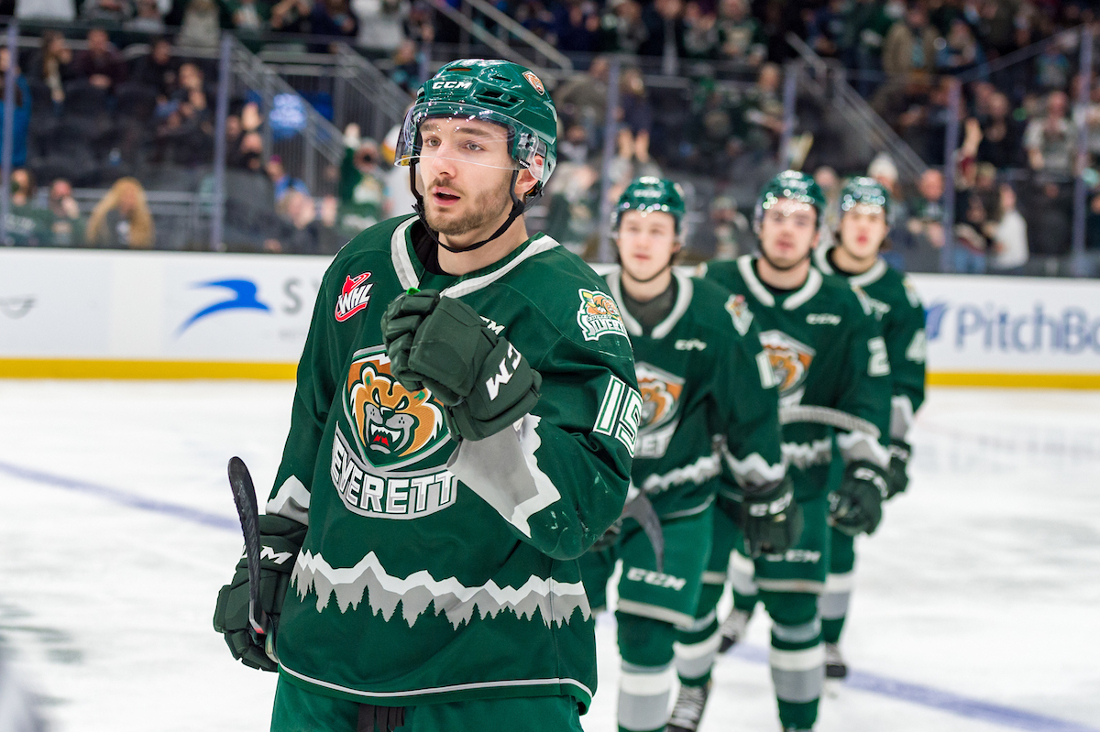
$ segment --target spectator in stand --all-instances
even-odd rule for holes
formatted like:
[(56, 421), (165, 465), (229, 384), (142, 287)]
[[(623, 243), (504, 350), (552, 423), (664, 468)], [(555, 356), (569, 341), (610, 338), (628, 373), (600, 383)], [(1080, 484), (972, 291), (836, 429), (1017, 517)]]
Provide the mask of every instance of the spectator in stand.
[(936, 69), (941, 73), (952, 75), (959, 75), (985, 63), (985, 55), (975, 36), (971, 27), (964, 19), (960, 18), (953, 21), (946, 39), (946, 45), (937, 52), (935, 60)]
[(548, 190), (549, 200), (545, 232), (576, 255), (593, 260), (599, 237), (600, 199), (599, 172), (594, 166), (584, 162), (575, 163), (565, 162), (559, 164), (558, 175), (551, 179)]
[(824, 57), (836, 57), (840, 51), (840, 45), (846, 32), (847, 18), (847, 0), (829, 0), (826, 4), (815, 10), (809, 8), (803, 9), (804, 21), (807, 31), (806, 43), (813, 48), (815, 52)]
[(841, 188), (841, 181), (835, 170), (829, 166), (820, 166), (813, 173), (813, 177), (825, 196), (826, 204), (823, 214), (824, 224), (821, 231), (822, 238), (818, 245), (823, 246), (832, 243), (833, 237), (832, 233), (839, 228), (839, 196)]
[(884, 73), (894, 81), (907, 78), (913, 72), (931, 72), (934, 66), (938, 33), (929, 23), (927, 8), (922, 0), (917, 0), (910, 3), (903, 19), (892, 24), (883, 42), (882, 51), (882, 65)]
[(609, 173), (611, 184), (609, 195), (611, 200), (616, 201), (629, 182), (635, 178), (643, 176), (661, 176), (661, 170), (657, 163), (653, 161), (649, 153), (649, 134), (634, 137), (629, 128), (624, 127), (619, 130), (617, 140), (617, 155), (611, 163)]
[(639, 69), (632, 67), (623, 69), (620, 82), (620, 107), (622, 116), (621, 121), (635, 137), (645, 137), (647, 147), (653, 124), (653, 110), (648, 101), (643, 74)]
[(308, 31), (308, 21), (312, 11), (311, 0), (281, 0), (272, 6), (270, 22), (272, 30), (277, 32), (294, 33), (303, 33)]
[(1023, 135), (1021, 125), (1012, 115), (1008, 98), (1004, 93), (996, 92), (989, 98), (988, 115), (978, 120), (981, 126), (983, 138), (977, 152), (978, 160), (991, 163), (999, 170), (1024, 166), (1024, 157), (1022, 141)]
[(72, 247), (79, 246), (85, 241), (85, 223), (80, 213), (79, 206), (73, 196), (71, 183), (67, 179), (58, 178), (51, 183), (48, 199), (48, 206), (52, 219), (50, 224), (52, 245), (60, 247)]
[(579, 124), (585, 127), (588, 138), (594, 146), (599, 144), (606, 115), (608, 90), (607, 82), (609, 63), (606, 56), (597, 56), (592, 61), (586, 74), (576, 76), (558, 87), (553, 94), (555, 105), (564, 125)]
[(910, 217), (906, 225), (909, 232), (913, 237), (913, 247), (906, 257), (907, 267), (910, 271), (933, 272), (940, 270), (940, 252), (945, 242), (945, 235), (943, 227), (944, 205), (944, 182), (943, 175), (939, 170), (931, 168), (923, 173), (918, 182), (918, 196), (910, 202)]
[(1089, 205), (1086, 222), (1086, 246), (1089, 250), (1096, 251), (1100, 251), (1100, 193), (1093, 193), (1089, 201)]
[(195, 63), (185, 63), (180, 66), (179, 75), (180, 87), (158, 112), (163, 120), (157, 129), (158, 155), (159, 160), (188, 165), (210, 163), (213, 154), (214, 120), (213, 110), (205, 90), (203, 73)]
[(886, 14), (883, 0), (858, 0), (848, 14), (848, 31), (842, 44), (842, 59), (848, 66), (857, 68), (860, 72), (856, 81), (857, 88), (864, 97), (869, 97), (876, 84), (876, 77), (882, 69), (882, 47), (884, 39), (894, 21)]
[[(318, 206), (310, 196), (298, 190), (289, 190), (277, 207), (281, 226), (278, 232), (278, 238), (267, 243), (265, 247), (269, 252), (310, 255), (333, 254), (345, 240), (341, 241), (330, 225), (318, 218)], [(330, 215), (333, 209), (330, 203), (328, 209)]]
[(348, 0), (315, 0), (310, 16), (310, 32), (315, 35), (354, 38), (359, 34), (359, 18), (351, 8)]
[(392, 57), (393, 68), (390, 74), (390, 79), (408, 93), (413, 93), (423, 83), (421, 76), (422, 61), (424, 61), (424, 55), (416, 42), (410, 39), (405, 39), (399, 44)]
[(345, 153), (341, 164), (338, 190), (339, 204), (337, 227), (341, 235), (347, 241), (384, 218), (385, 181), (379, 165), (380, 153), (377, 143), (369, 138), (362, 138), (359, 125), (352, 123), (346, 127), (344, 137)]
[(154, 222), (146, 201), (145, 191), (135, 178), (125, 177), (117, 181), (94, 208), (89, 219), (85, 236), (86, 245), (97, 248), (130, 249), (149, 249), (153, 247), (156, 239)]
[(156, 0), (136, 0), (136, 12), (134, 18), (126, 23), (126, 29), (151, 34), (159, 34), (164, 32), (165, 24)]
[[(13, 126), (12, 145), (12, 167), (22, 167), (26, 164), (27, 154), (27, 143), (32, 110), (32, 99), (29, 83), (16, 66), (15, 106), (13, 110), (8, 110), (4, 101), (6, 88), (6, 74), (12, 57), (7, 47), (0, 49), (0, 130), (7, 114), (11, 113)], [(3, 149), (3, 140), (0, 138), (0, 153)]]
[(1053, 275), (1057, 264), (1055, 260), (1069, 253), (1071, 244), (1072, 200), (1072, 188), (1048, 177), (1040, 175), (1032, 181), (1032, 191), (1024, 214), (1029, 232), (1029, 250), (1031, 254), (1045, 258), (1048, 266), (1047, 273)]
[(746, 144), (749, 150), (762, 154), (776, 151), (784, 129), (784, 106), (780, 95), (781, 77), (780, 67), (776, 64), (766, 63), (761, 67), (756, 83), (745, 95), (743, 101), (743, 116), (748, 126), (746, 137)]
[(590, 157), (592, 152), (585, 127), (579, 124), (571, 124), (566, 128), (564, 136), (559, 140), (557, 149), (560, 162), (570, 162), (580, 164), (586, 162)]
[(992, 248), (993, 257), (990, 263), (990, 269), (996, 274), (1021, 274), (1028, 260), (1029, 254), (1026, 222), (1016, 207), (1016, 195), (1014, 189), (1008, 184), (1002, 184), (999, 188), (1001, 217), (994, 230)]
[(133, 7), (130, 0), (85, 0), (81, 9), (81, 19), (86, 22), (100, 22), (120, 24), (131, 18), (133, 14)]
[(1035, 60), (1035, 74), (1034, 85), (1045, 92), (1060, 90), (1065, 90), (1069, 84), (1071, 69), (1070, 61), (1057, 42), (1051, 42)]
[(65, 98), (64, 83), (74, 78), (77, 73), (73, 63), (73, 54), (64, 36), (57, 30), (48, 30), (43, 33), (40, 48), (32, 58), (30, 65), (31, 73), (49, 89), (54, 108), (57, 113), (61, 113)]
[(178, 76), (180, 63), (173, 55), (173, 45), (171, 39), (162, 36), (153, 41), (149, 54), (138, 58), (135, 62), (132, 71), (131, 80), (157, 90), (159, 105), (166, 102), (177, 92), (179, 80)]
[(705, 8), (702, 2), (690, 0), (684, 5), (683, 24), (683, 53), (686, 58), (696, 60), (708, 60), (716, 58), (719, 44), (719, 34), (717, 26), (717, 17), (714, 12)]
[(295, 190), (309, 197), (309, 190), (304, 181), (291, 176), (286, 170), (279, 155), (272, 155), (269, 159), (265, 169), (274, 187), (274, 197), (276, 204), (280, 203), (288, 191)]
[(889, 227), (888, 236), (890, 248), (882, 254), (890, 266), (903, 271), (909, 268), (908, 258), (914, 247), (914, 238), (907, 227), (909, 216), (909, 207), (902, 194), (899, 182), (899, 174), (895, 163), (888, 153), (879, 153), (870, 163), (867, 170), (867, 176), (872, 178), (884, 186), (891, 196), (890, 214), (887, 223)]
[(751, 15), (747, 0), (720, 0), (716, 23), (719, 45), (719, 57), (724, 60), (729, 60), (755, 67), (760, 65), (766, 58), (766, 44), (762, 34), (759, 21)]
[(117, 85), (127, 79), (127, 69), (123, 57), (110, 41), (107, 32), (101, 28), (93, 28), (86, 35), (87, 49), (77, 55), (74, 65), (77, 76), (85, 79), (94, 87), (112, 92)]
[(220, 39), (221, 23), (221, 10), (214, 0), (189, 0), (184, 11), (176, 41), (178, 45), (186, 47), (216, 47)]
[(38, 208), (33, 205), (36, 189), (36, 185), (33, 173), (24, 168), (17, 168), (11, 172), (10, 186), (11, 190), (9, 211), (6, 221), (7, 238), (3, 243), (7, 245), (20, 246), (45, 246), (50, 244), (49, 214), (48, 210)]
[(1052, 91), (1047, 97), (1046, 110), (1045, 115), (1031, 120), (1025, 130), (1023, 143), (1027, 154), (1030, 167), (1034, 170), (1064, 176), (1070, 176), (1076, 135), (1076, 125), (1067, 117), (1068, 99), (1063, 91)]
[(736, 200), (726, 196), (716, 196), (711, 202), (709, 209), (709, 228), (700, 233), (698, 251), (706, 259), (731, 260), (742, 254), (752, 253), (754, 239), (748, 218), (738, 210)]
[(677, 74), (679, 61), (684, 54), (683, 39), (685, 28), (683, 17), (684, 5), (683, 0), (656, 0), (642, 12), (650, 35), (640, 50), (640, 54), (662, 58), (661, 70), (663, 74), (671, 76)]
[(243, 31), (251, 33), (259, 33), (267, 30), (270, 20), (271, 8), (268, 3), (257, 0), (228, 0), (225, 4), (226, 8), (230, 15), (233, 27), (239, 31)]
[[(1074, 121), (1078, 126), (1083, 125), (1087, 127), (1087, 143), (1088, 151), (1095, 163), (1100, 160), (1100, 83), (1096, 83), (1091, 89), (1089, 103), (1085, 105), (1083, 109), (1074, 109)], [(1079, 74), (1075, 81), (1075, 88), (1079, 88), (1078, 84), (1083, 83), (1083, 78)]]
[(598, 50), (600, 22), (600, 18), (594, 5), (584, 0), (568, 0), (553, 7), (554, 18), (553, 33), (556, 48), (566, 54), (574, 53), (589, 54)]
[(600, 50), (637, 55), (649, 37), (650, 33), (643, 19), (642, 6), (635, 0), (609, 0), (607, 7), (610, 12), (605, 14), (602, 23), (603, 31)]

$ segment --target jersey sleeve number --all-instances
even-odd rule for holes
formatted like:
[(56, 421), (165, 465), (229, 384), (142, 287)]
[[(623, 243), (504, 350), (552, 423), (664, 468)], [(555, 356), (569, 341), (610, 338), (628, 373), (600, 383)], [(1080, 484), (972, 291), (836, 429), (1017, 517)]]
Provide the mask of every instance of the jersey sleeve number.
[(626, 446), (631, 457), (633, 457), (643, 402), (640, 393), (618, 378), (613, 375), (604, 394), (593, 432), (612, 436)]
[(890, 366), (885, 342), (882, 337), (875, 337), (868, 340), (868, 345), (870, 352), (870, 357), (868, 365), (868, 375), (873, 377), (878, 376), (885, 376), (890, 374)]

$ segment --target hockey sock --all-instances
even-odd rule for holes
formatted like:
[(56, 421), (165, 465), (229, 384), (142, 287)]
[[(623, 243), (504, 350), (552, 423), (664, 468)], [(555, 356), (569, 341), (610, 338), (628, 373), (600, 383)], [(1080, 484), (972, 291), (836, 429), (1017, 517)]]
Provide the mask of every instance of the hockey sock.
[(622, 662), (618, 703), (618, 724), (620, 732), (656, 732), (663, 729), (667, 723), (675, 672), (673, 666), (673, 643), (676, 637), (676, 629), (669, 623), (617, 611), (619, 645)]
[(751, 614), (754, 610), (759, 598), (758, 589), (754, 579), (755, 569), (753, 561), (738, 552), (734, 552), (730, 559), (729, 570), (730, 580), (733, 591), (734, 607), (747, 613)]
[(823, 624), (824, 639), (826, 643), (835, 644), (839, 642), (849, 608), (854, 582), (855, 552), (855, 538), (833, 528), (830, 532), (830, 543), (829, 556), (830, 570), (825, 582), (825, 590), (819, 601), (819, 609)]
[(705, 572), (695, 620), (691, 627), (678, 629), (677, 640), (674, 646), (676, 667), (681, 683), (686, 686), (704, 686), (709, 680), (719, 644), (718, 623), (716, 609), (724, 588), (725, 575), (718, 572)]
[(781, 593), (765, 591), (760, 594), (773, 621), (771, 640), (770, 664), (781, 724), (784, 728), (811, 729), (816, 720), (819, 700), (823, 686), (825, 657), (820, 619), (817, 613), (817, 595), (805, 593)]

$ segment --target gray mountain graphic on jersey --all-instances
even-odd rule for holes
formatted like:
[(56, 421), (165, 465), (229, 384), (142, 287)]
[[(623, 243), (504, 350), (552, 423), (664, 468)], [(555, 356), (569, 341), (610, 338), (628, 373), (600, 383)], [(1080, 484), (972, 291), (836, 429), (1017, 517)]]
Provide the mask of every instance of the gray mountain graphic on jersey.
[(369, 553), (352, 568), (334, 568), (319, 554), (304, 551), (299, 554), (291, 578), (291, 585), (296, 587), (299, 597), (304, 600), (310, 589), (316, 592), (318, 613), (325, 609), (333, 593), (341, 613), (358, 607), (365, 597), (372, 612), (382, 614), (384, 620), (389, 621), (401, 601), (405, 620), (411, 628), (434, 600), (436, 615), (442, 611), (455, 629), (470, 620), (475, 611), (483, 618), (491, 618), (506, 610), (523, 619), (534, 619), (537, 609), (546, 625), (567, 623), (578, 608), (586, 621), (592, 614), (582, 583), (564, 583), (533, 576), (520, 588), (502, 587), (491, 581), (482, 586), (466, 587), (453, 577), (437, 581), (424, 569), (405, 578), (395, 577), (387, 573), (373, 551)]

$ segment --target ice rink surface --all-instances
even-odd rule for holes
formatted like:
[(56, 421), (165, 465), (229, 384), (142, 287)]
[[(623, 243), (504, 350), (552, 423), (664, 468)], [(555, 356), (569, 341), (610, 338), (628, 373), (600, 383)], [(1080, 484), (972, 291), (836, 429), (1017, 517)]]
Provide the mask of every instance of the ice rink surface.
[[(54, 732), (266, 731), (275, 677), (236, 664), (210, 624), (215, 598), (240, 553), (241, 539), (225, 475), (226, 460), (235, 453), (246, 459), (262, 494), (271, 486), (288, 424), (292, 384), (246, 382), (0, 382), (0, 641), (17, 665), (17, 676), (43, 696), (42, 710)], [(860, 544), (857, 588), (843, 646), (853, 674), (849, 684), (831, 686), (822, 706), (818, 732), (947, 732), (1009, 730), (1100, 731), (1100, 393), (935, 389), (917, 420), (910, 491), (889, 503), (881, 530)], [(703, 732), (776, 731), (778, 726), (766, 662), (768, 619), (758, 612), (743, 650), (720, 659)], [(584, 724), (586, 732), (614, 732), (617, 667), (613, 617), (602, 616), (598, 625), (600, 690)]]

